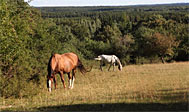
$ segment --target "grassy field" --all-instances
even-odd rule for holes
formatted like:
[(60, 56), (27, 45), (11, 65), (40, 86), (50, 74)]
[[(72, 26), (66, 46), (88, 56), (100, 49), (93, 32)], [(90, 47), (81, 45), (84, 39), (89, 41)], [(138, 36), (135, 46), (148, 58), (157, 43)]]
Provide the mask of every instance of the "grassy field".
[[(70, 90), (68, 89), (64, 89), (58, 75), (58, 89), (51, 92), (53, 93), (49, 93), (44, 82), (44, 86), (41, 87), (41, 92), (37, 96), (29, 98), (12, 99), (10, 98), (8, 99), (0, 98), (0, 111), (137, 111), (187, 111), (189, 103), (189, 64), (188, 62), (179, 62), (181, 63), (161, 64), (130, 65), (125, 66), (121, 72), (117, 70), (109, 72), (105, 68), (103, 73), (98, 69), (94, 69), (89, 73), (83, 75), (77, 71), (74, 89)], [(66, 77), (66, 84), (68, 85), (67, 75)]]

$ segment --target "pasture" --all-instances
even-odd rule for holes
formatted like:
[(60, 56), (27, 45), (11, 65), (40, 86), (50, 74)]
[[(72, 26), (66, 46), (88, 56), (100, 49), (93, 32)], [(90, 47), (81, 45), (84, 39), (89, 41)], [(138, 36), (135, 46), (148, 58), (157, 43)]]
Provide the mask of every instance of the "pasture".
[[(98, 69), (94, 68), (91, 72), (84, 75), (76, 71), (76, 77), (75, 84), (73, 89), (63, 88), (59, 75), (57, 75), (57, 90), (53, 89), (51, 93), (49, 93), (46, 87), (46, 82), (40, 87), (41, 91), (36, 96), (29, 98), (25, 98), (15, 99), (11, 98), (7, 99), (3, 98), (0, 98), (0, 110), (3, 111), (137, 111), (188, 111), (189, 89), (188, 85), (189, 83), (189, 62), (179, 62), (181, 63), (159, 64), (130, 65), (123, 67), (123, 71), (119, 71), (116, 65), (114, 73), (113, 71), (108, 72), (107, 68), (103, 68), (104, 71), (102, 72)], [(67, 88), (68, 86), (68, 80), (67, 75), (64, 75)]]

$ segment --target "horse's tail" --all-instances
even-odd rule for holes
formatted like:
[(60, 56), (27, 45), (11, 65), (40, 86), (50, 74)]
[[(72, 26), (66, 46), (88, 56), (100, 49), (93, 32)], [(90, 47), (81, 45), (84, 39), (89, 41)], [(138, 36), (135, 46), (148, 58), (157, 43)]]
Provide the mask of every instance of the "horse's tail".
[(78, 59), (78, 66), (77, 66), (82, 74), (84, 74), (91, 71), (92, 70), (92, 66), (90, 70), (88, 70), (83, 66), (82, 62)]
[(98, 60), (99, 61), (103, 59), (99, 56), (96, 58), (94, 58), (94, 60)]

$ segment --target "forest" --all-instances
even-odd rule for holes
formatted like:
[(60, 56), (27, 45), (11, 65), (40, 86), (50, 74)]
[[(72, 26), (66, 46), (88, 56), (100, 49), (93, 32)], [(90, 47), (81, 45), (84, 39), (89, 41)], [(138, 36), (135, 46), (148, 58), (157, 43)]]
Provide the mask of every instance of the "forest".
[(189, 4), (167, 4), (163, 5), (119, 6), (114, 7), (112, 6), (107, 7), (103, 6), (99, 7), (32, 7), (22, 0), (15, 0), (13, 3), (12, 0), (1, 0), (0, 3), (0, 86), (0, 97), (10, 98), (11, 97), (30, 97), (36, 95), (39, 90), (38, 88), (46, 78), (47, 72), (47, 64), (50, 57), (53, 53), (58, 53), (60, 54), (68, 52), (74, 52), (80, 56), (81, 60), (89, 62), (99, 55), (102, 54), (114, 54), (119, 57), (124, 66), (131, 64), (160, 63), (164, 63), (178, 61), (189, 61), (189, 39), (188, 41), (189, 33), (189, 16), (188, 12), (189, 8)]

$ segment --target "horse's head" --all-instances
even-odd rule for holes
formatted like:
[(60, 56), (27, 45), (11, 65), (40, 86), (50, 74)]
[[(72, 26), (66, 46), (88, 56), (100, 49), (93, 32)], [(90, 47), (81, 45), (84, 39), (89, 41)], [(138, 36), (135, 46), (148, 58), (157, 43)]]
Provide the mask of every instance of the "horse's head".
[(116, 59), (116, 61), (118, 65), (118, 68), (121, 72), (122, 70), (122, 65), (119, 59), (119, 58), (114, 55), (113, 54), (115, 61)]
[(52, 84), (53, 78), (48, 75), (47, 78), (47, 87), (49, 91), (50, 93), (51, 91), (52, 86), (51, 88)]
[(118, 65), (118, 68), (121, 72), (122, 70), (122, 65), (120, 65), (122, 64)]

